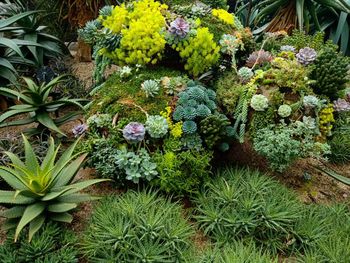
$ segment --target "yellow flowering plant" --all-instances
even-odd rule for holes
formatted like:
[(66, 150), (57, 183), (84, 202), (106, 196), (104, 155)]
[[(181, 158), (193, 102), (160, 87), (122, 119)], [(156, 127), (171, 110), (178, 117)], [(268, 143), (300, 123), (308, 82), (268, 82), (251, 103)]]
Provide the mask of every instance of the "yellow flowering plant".
[(172, 114), (172, 110), (170, 106), (167, 106), (164, 112), (163, 110), (160, 114), (162, 116), (166, 119), (169, 127), (170, 133), (174, 138), (179, 138), (181, 137), (183, 133), (182, 126), (183, 123), (182, 122), (178, 122), (174, 123), (172, 120), (171, 116)]
[(334, 115), (334, 109), (332, 104), (329, 104), (329, 105), (321, 110), (319, 114), (319, 127), (322, 137), (327, 137), (331, 135), (331, 132), (333, 128), (333, 123), (335, 122)]
[(230, 13), (223, 9), (213, 9), (212, 11), (212, 15), (220, 20), (226, 24), (233, 26), (235, 26), (235, 19), (234, 15)]

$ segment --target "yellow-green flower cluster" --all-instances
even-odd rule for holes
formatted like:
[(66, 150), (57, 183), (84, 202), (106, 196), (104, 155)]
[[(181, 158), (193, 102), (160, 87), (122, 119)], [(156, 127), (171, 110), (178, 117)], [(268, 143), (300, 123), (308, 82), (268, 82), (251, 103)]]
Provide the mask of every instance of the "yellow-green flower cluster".
[(114, 7), (112, 11), (112, 14), (103, 19), (101, 16), (100, 19), (102, 21), (102, 25), (106, 28), (110, 29), (113, 33), (118, 34), (120, 33), (124, 25), (126, 24), (128, 17), (129, 14), (124, 4), (122, 4), (122, 5)]
[[(134, 7), (132, 11), (125, 13), (126, 9), (123, 5), (119, 7), (115, 7), (111, 17), (109, 17), (103, 22), (106, 27), (110, 28), (114, 33), (120, 33), (116, 31), (119, 30), (122, 36), (120, 47), (110, 54), (105, 54), (115, 61), (128, 64), (138, 64), (142, 65), (151, 63), (152, 64), (156, 64), (161, 58), (165, 47), (166, 41), (160, 32), (166, 25), (165, 19), (162, 13), (169, 7), (153, 0), (143, 0), (134, 3)], [(113, 15), (118, 12), (118, 14)]]
[(171, 116), (172, 114), (172, 110), (170, 106), (166, 107), (165, 111), (164, 111), (159, 114), (164, 117), (167, 121), (169, 127), (170, 133), (174, 138), (179, 138), (181, 137), (183, 133), (182, 128), (182, 122), (179, 122), (173, 123)]
[(198, 27), (196, 36), (192, 37), (185, 41), (179, 43), (176, 48), (180, 55), (180, 57), (186, 61), (185, 68), (188, 72), (189, 71), (192, 75), (197, 76), (202, 73), (203, 73), (218, 62), (220, 56), (219, 52), (220, 48), (213, 40), (214, 36), (210, 33), (208, 28), (204, 27), (199, 29)]
[(234, 15), (230, 13), (223, 9), (213, 9), (212, 11), (212, 15), (216, 17), (223, 22), (229, 25), (234, 26), (235, 24), (235, 19)]
[(320, 111), (319, 116), (319, 128), (322, 135), (324, 137), (330, 136), (333, 128), (333, 125), (332, 125), (335, 121), (333, 113), (334, 113), (334, 109), (332, 103), (325, 108)]

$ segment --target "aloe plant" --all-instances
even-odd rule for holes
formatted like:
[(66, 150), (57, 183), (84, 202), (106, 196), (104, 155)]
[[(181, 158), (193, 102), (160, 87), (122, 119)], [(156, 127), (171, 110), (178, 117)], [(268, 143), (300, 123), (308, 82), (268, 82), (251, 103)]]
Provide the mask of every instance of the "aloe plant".
[[(35, 131), (31, 130), (31, 132), (41, 132), (47, 129), (54, 131), (60, 134), (65, 135), (59, 128), (60, 125), (72, 120), (78, 116), (80, 112), (71, 112), (59, 118), (54, 118), (53, 113), (57, 113), (62, 108), (69, 105), (74, 105), (82, 109), (84, 107), (80, 104), (85, 100), (79, 99), (75, 99), (63, 98), (55, 100), (49, 96), (53, 88), (61, 82), (65, 76), (64, 75), (54, 79), (48, 83), (42, 83), (41, 85), (37, 85), (33, 80), (27, 78), (23, 78), (27, 86), (21, 91), (17, 91), (7, 88), (0, 88), (0, 94), (11, 98), (19, 100), (22, 104), (12, 106), (4, 113), (0, 116), (0, 128), (10, 126), (23, 125), (35, 122), (39, 123), (39, 125)], [(28, 118), (8, 122), (5, 120), (20, 114), (31, 114)]]
[(50, 220), (61, 222), (70, 223), (73, 218), (69, 212), (77, 207), (77, 203), (98, 199), (87, 194), (79, 193), (82, 190), (92, 185), (105, 181), (105, 179), (97, 179), (78, 182), (73, 181), (87, 154), (73, 154), (78, 140), (64, 152), (62, 156), (56, 161), (59, 146), (56, 148), (52, 137), (50, 140), (50, 145), (46, 156), (40, 164), (35, 155), (32, 147), (25, 136), (23, 136), (25, 152), (25, 161), (23, 162), (15, 155), (9, 152), (6, 153), (11, 160), (11, 167), (0, 166), (0, 177), (14, 190), (10, 191), (0, 190), (0, 203), (11, 207), (0, 213), (0, 216), (7, 218), (4, 228), (7, 229), (16, 228), (15, 233), (15, 242), (23, 229), (29, 225), (29, 241), (33, 236), (43, 225), (45, 221)]

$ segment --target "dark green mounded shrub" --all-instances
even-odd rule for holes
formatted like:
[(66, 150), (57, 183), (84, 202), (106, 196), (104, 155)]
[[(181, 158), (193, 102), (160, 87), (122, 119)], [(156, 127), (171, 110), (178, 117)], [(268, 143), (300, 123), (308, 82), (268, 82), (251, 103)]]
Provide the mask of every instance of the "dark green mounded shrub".
[(34, 236), (30, 244), (23, 233), (17, 243), (13, 243), (13, 237), (10, 235), (3, 245), (0, 246), (0, 262), (5, 263), (72, 263), (78, 263), (78, 250), (76, 246), (78, 241), (74, 233), (68, 230), (62, 228), (55, 224), (50, 223), (45, 225), (42, 229), (40, 229), (38, 234)]
[(193, 234), (193, 229), (183, 216), (183, 212), (180, 205), (172, 203), (168, 200), (157, 196), (157, 193), (145, 192), (138, 193), (133, 191), (130, 191), (122, 196), (112, 196), (105, 199), (97, 206), (94, 212), (89, 226), (83, 238), (83, 250), (86, 257), (92, 262), (182, 262), (189, 251), (191, 247), (191, 238)]
[(349, 69), (349, 58), (341, 55), (332, 49), (328, 48), (319, 54), (316, 60), (314, 69), (311, 74), (311, 79), (316, 81), (313, 88), (316, 93), (319, 94), (328, 96), (332, 100), (337, 98), (337, 93), (345, 88), (345, 84), (347, 83), (347, 73)]

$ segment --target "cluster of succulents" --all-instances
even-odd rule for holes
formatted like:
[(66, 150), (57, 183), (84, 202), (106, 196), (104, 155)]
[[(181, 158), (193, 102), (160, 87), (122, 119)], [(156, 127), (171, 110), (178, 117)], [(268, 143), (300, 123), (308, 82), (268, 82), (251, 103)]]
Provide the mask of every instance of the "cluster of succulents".
[(316, 96), (310, 95), (306, 95), (308, 96), (304, 96), (303, 101), (303, 103), (304, 107), (309, 108), (315, 108), (319, 106), (320, 105), (320, 101)]
[(254, 51), (248, 58), (246, 62), (247, 67), (252, 68), (255, 66), (260, 66), (266, 63), (268, 63), (272, 61), (273, 59), (273, 57), (271, 53), (267, 51), (263, 50), (258, 50), (260, 51)]
[(126, 175), (126, 179), (135, 183), (139, 183), (142, 178), (150, 182), (158, 173), (156, 169), (157, 165), (151, 161), (151, 157), (145, 149), (140, 149), (137, 153), (129, 151), (125, 148), (121, 148), (123, 149), (117, 151), (117, 159), (116, 163), (120, 170), (124, 171)]
[(319, 54), (315, 62), (315, 66), (311, 74), (311, 78), (316, 81), (313, 87), (314, 91), (318, 94), (324, 95), (328, 96), (331, 100), (337, 99), (337, 93), (345, 88), (345, 84), (348, 81), (347, 76), (349, 68), (349, 59), (340, 55), (335, 51), (331, 49), (328, 49)]
[(216, 111), (217, 107), (215, 100), (216, 99), (216, 95), (215, 91), (206, 88), (202, 86), (192, 83), (188, 85), (187, 89), (182, 92), (178, 94), (179, 98), (177, 102), (176, 108), (173, 114), (174, 121), (184, 121), (183, 126), (183, 132), (186, 134), (194, 134), (197, 130), (197, 123), (194, 121), (198, 120), (203, 119), (214, 113)]
[(254, 94), (250, 102), (250, 106), (256, 111), (264, 111), (268, 108), (269, 104), (268, 98), (265, 96), (261, 94), (256, 94), (255, 96)]
[(158, 95), (159, 93), (160, 88), (159, 83), (155, 80), (147, 80), (142, 83), (141, 88), (143, 90), (147, 97), (154, 97)]
[(137, 143), (143, 141), (145, 136), (146, 130), (143, 124), (136, 122), (131, 122), (125, 126), (123, 130), (123, 137), (129, 142), (133, 143)]
[(296, 55), (297, 61), (301, 64), (305, 66), (307, 66), (311, 64), (316, 60), (317, 56), (317, 52), (313, 49), (309, 47), (305, 47), (305, 48), (299, 50), (299, 51)]
[(169, 126), (167, 120), (167, 119), (162, 116), (158, 115), (154, 116), (148, 116), (147, 120), (145, 124), (146, 129), (150, 136), (157, 139), (162, 138), (168, 133)]

